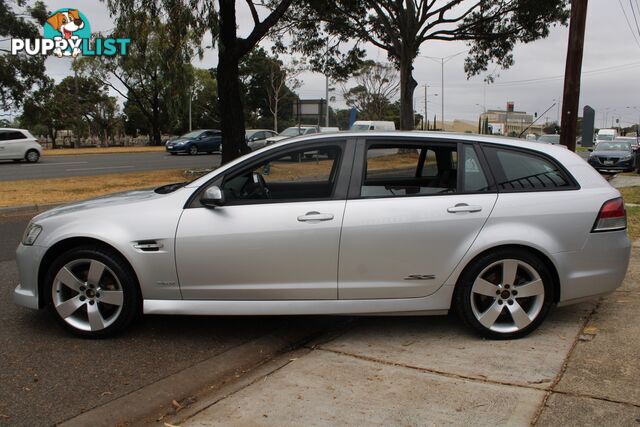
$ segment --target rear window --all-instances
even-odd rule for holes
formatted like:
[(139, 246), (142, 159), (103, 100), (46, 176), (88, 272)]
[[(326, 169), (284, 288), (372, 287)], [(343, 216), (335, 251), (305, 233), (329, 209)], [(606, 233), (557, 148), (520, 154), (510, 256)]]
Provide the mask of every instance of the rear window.
[(503, 192), (522, 191), (539, 191), (565, 189), (572, 189), (576, 186), (569, 178), (564, 170), (551, 160), (533, 153), (493, 147), (484, 147), (485, 151), (489, 160), (497, 182), (498, 189)]

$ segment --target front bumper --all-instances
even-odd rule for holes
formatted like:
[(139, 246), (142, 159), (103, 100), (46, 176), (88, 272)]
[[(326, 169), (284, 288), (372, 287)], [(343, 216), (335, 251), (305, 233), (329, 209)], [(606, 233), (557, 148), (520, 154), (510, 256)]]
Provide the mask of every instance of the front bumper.
[(35, 245), (31, 246), (27, 246), (20, 244), (16, 251), (16, 258), (19, 276), (19, 283), (14, 291), (14, 302), (18, 305), (33, 309), (37, 309), (41, 307), (39, 299), (38, 285), (39, 267), (47, 248)]
[(605, 164), (596, 158), (589, 158), (588, 163), (598, 171), (622, 171), (633, 170), (635, 167), (634, 160), (632, 159), (621, 161), (615, 161), (611, 164)]
[(187, 145), (183, 145), (177, 146), (179, 145), (172, 146), (166, 145), (165, 147), (167, 152), (174, 153), (187, 153), (188, 151), (188, 147)]

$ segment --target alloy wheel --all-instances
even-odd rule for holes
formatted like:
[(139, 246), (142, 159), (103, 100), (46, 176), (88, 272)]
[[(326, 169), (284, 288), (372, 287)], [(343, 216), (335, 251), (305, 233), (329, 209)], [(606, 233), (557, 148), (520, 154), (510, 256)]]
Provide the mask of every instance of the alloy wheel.
[(52, 289), (53, 304), (57, 312), (64, 321), (73, 327), (83, 331), (95, 332), (105, 329), (115, 322), (122, 311), (124, 300), (123, 288), (116, 274), (102, 262), (91, 259), (77, 259), (66, 264), (59, 270), (54, 279)]
[(539, 273), (530, 265), (522, 260), (512, 259), (504, 259), (493, 263), (486, 267), (477, 277), (472, 286), (470, 295), (472, 312), (479, 323), (489, 330), (500, 333), (510, 333), (519, 331), (530, 325), (538, 316), (542, 310), (545, 297), (545, 287)]
[(26, 158), (28, 162), (37, 162), (39, 158), (39, 155), (37, 151), (33, 151), (33, 150), (28, 152)]

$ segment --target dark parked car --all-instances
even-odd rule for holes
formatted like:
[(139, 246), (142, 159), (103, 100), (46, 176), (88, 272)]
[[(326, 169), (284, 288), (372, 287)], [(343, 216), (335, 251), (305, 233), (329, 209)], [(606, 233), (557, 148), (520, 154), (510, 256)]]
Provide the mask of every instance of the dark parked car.
[(209, 153), (221, 151), (222, 139), (222, 134), (220, 130), (207, 129), (202, 130), (196, 130), (183, 135), (166, 143), (166, 149), (170, 154), (175, 155), (179, 153), (186, 153), (194, 156), (200, 152), (205, 152)]
[(598, 143), (592, 151), (588, 160), (589, 164), (599, 171), (607, 172), (610, 171), (632, 171), (638, 168), (638, 153), (633, 147), (630, 141), (626, 140), (612, 140)]

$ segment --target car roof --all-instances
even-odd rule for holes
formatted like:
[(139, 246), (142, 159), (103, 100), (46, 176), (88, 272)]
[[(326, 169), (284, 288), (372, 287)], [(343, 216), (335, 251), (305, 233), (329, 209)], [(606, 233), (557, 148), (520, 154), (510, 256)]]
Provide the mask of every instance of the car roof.
[(12, 128), (0, 128), (0, 130), (17, 131), (26, 131), (24, 132), (28, 131), (26, 129)]

